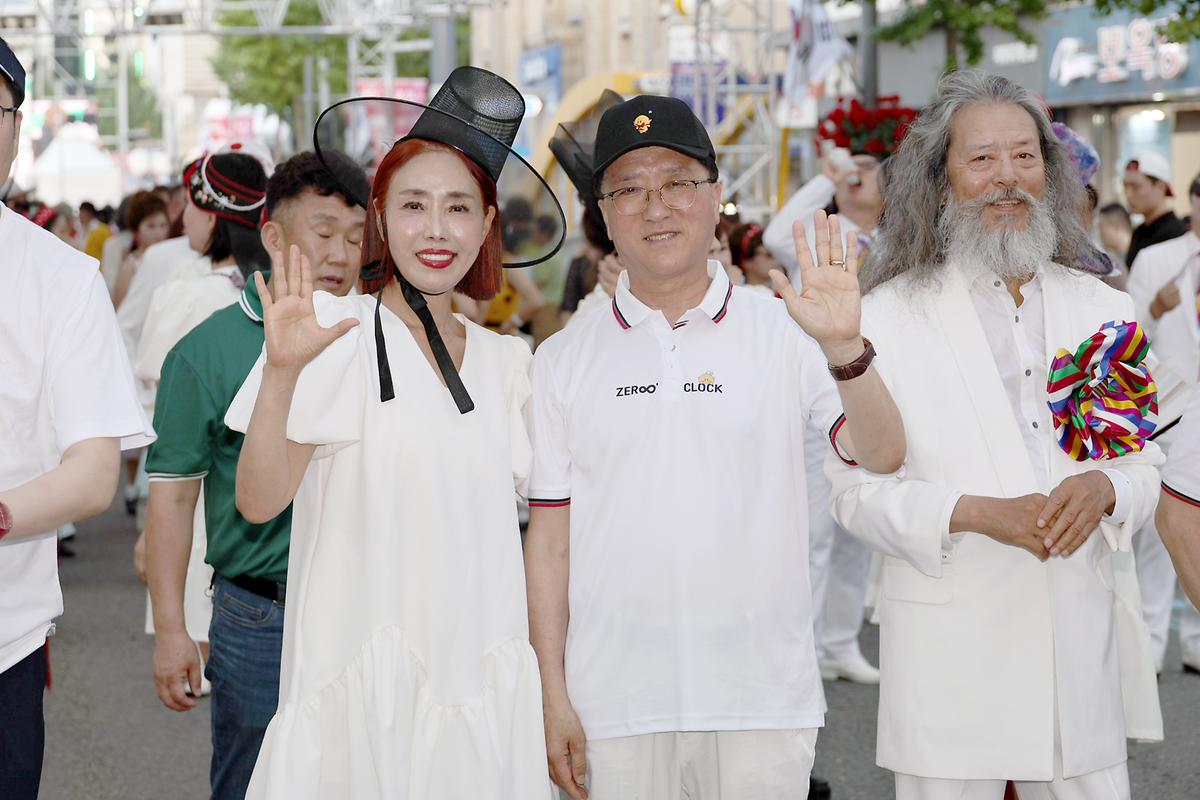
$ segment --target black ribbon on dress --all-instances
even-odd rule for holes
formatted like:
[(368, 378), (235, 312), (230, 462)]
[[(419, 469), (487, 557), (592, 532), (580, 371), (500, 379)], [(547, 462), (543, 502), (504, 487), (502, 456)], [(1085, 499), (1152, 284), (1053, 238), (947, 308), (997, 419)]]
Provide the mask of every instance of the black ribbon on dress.
[[(474, 404), (454, 365), (453, 360), (438, 329), (428, 306), (425, 295), (404, 279), (399, 270), (393, 267), (394, 274), (401, 288), (405, 300), (421, 322), (434, 357), (445, 383), (461, 414), (466, 414), (474, 409)], [(377, 357), (381, 403), (394, 399), (395, 393), (381, 322), (382, 287), (377, 293), (377, 302), (374, 314)]]

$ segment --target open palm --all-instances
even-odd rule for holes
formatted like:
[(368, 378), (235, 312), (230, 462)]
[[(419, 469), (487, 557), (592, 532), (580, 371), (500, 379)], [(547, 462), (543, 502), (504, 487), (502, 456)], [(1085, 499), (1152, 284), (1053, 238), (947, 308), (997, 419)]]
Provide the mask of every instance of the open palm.
[(315, 358), (334, 341), (359, 324), (357, 319), (344, 319), (334, 326), (325, 329), (317, 319), (312, 297), (313, 292), (310, 267), (307, 258), (300, 253), (298, 247), (292, 245), (286, 267), (282, 252), (271, 253), (275, 291), (273, 296), (258, 271), (254, 276), (262, 304), (268, 364), (274, 367), (299, 370)]
[(824, 211), (818, 211), (814, 218), (814, 235), (817, 260), (814, 264), (802, 221), (793, 222), (793, 236), (803, 291), (797, 292), (779, 270), (772, 271), (771, 276), (775, 289), (784, 301), (792, 318), (814, 339), (823, 344), (857, 341), (860, 336), (861, 310), (861, 296), (858, 274), (859, 263), (857, 242), (852, 238), (844, 254), (839, 220), (836, 215), (826, 218)]

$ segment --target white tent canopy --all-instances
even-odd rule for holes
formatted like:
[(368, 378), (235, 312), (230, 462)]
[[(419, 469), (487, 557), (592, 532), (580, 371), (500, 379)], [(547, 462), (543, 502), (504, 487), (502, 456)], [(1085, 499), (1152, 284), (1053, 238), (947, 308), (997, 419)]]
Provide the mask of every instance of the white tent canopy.
[(123, 179), (120, 168), (110, 155), (100, 148), (95, 128), (84, 123), (70, 123), (60, 128), (50, 143), (33, 164), (33, 187), (35, 196), (47, 204), (55, 205), (64, 202), (76, 207), (86, 199), (98, 205), (117, 205), (122, 197)]

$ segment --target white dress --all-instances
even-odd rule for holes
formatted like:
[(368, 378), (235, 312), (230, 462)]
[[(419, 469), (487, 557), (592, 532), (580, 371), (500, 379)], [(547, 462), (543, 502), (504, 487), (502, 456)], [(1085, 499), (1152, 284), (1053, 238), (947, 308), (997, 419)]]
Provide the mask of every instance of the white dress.
[[(539, 672), (528, 634), (523, 565), (514, 484), (522, 494), (532, 456), (522, 409), (530, 393), (528, 347), (519, 339), (495, 334), (466, 320), (467, 342), (461, 375), (476, 408), (463, 416), (402, 321), (385, 308), (381, 310), (396, 398), (384, 404), (379, 399), (372, 296), (336, 298), (320, 291), (313, 297), (322, 326), (354, 315), (361, 324), (322, 353), (301, 373), (288, 421), (288, 439), (319, 445), (294, 501), (279, 708), (268, 729), (247, 795), (251, 800), (314, 798), (413, 800), (548, 800), (552, 797), (545, 752)], [(263, 373), (261, 357), (228, 412), (227, 425), (245, 431)]]

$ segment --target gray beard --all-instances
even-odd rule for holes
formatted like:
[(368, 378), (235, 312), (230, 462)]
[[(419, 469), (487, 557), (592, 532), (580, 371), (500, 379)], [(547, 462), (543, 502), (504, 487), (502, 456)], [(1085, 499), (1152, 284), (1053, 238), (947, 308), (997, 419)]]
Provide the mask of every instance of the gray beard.
[[(979, 261), (1001, 279), (1030, 277), (1040, 266), (1050, 262), (1056, 249), (1058, 236), (1050, 210), (1050, 198), (1041, 202), (1020, 188), (1007, 191), (995, 191), (973, 200), (960, 203), (951, 195), (944, 208), (938, 226), (948, 260)], [(1028, 211), (1028, 225), (1023, 229), (1006, 225), (990, 231), (983, 221), (983, 212), (988, 204), (1005, 199), (1019, 199), (1026, 203)]]

